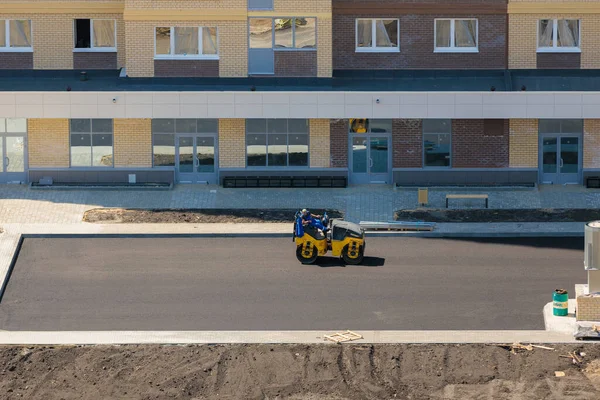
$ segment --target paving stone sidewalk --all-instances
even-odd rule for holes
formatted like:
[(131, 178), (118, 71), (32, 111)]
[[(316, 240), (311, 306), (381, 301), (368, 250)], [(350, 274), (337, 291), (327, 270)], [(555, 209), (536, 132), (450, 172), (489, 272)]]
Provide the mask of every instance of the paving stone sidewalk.
[[(90, 209), (100, 207), (167, 208), (313, 208), (338, 209), (344, 212), (348, 221), (389, 221), (393, 216), (393, 212), (398, 209), (410, 209), (418, 206), (416, 189), (394, 189), (389, 186), (358, 186), (342, 189), (226, 189), (218, 186), (180, 185), (169, 191), (93, 190), (33, 190), (24, 185), (0, 185), (0, 224), (5, 223), (80, 223), (84, 212)], [(551, 186), (529, 189), (484, 189), (432, 188), (429, 192), (429, 207), (445, 208), (445, 195), (451, 193), (485, 193), (489, 195), (489, 208), (600, 208), (600, 190), (588, 189), (578, 186)], [(483, 207), (481, 200), (463, 201), (453, 202), (452, 207)]]
[[(417, 207), (417, 189), (394, 189), (389, 186), (357, 186), (341, 189), (226, 189), (218, 186), (178, 185), (172, 190), (160, 191), (114, 190), (33, 190), (24, 185), (0, 185), (0, 223), (46, 223), (59, 224), (80, 223), (84, 211), (98, 207), (179, 208), (325, 208), (342, 210), (349, 221), (387, 221), (391, 219), (395, 210)], [(489, 208), (600, 208), (600, 191), (579, 186), (549, 186), (540, 188), (484, 189), (433, 188), (429, 190), (429, 207), (445, 208), (445, 195), (451, 193), (485, 193), (489, 195)], [(463, 201), (453, 202), (452, 207), (483, 207), (481, 200)]]

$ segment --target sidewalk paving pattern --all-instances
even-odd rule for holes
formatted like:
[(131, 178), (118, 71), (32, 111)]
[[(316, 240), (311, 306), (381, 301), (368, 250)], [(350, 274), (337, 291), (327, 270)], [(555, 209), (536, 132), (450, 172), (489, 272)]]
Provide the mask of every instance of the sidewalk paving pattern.
[[(83, 190), (33, 190), (23, 185), (0, 185), (0, 223), (81, 223), (82, 214), (87, 210), (99, 207), (145, 208), (312, 208), (334, 208), (344, 212), (348, 221), (387, 221), (391, 219), (395, 210), (417, 208), (417, 189), (393, 189), (389, 186), (358, 186), (342, 189), (300, 189), (296, 188), (266, 189), (227, 189), (216, 186), (194, 185), (178, 185), (171, 191)], [(429, 191), (429, 207), (445, 208), (445, 195), (451, 193), (489, 193), (489, 208), (600, 208), (600, 191), (581, 187), (543, 186), (539, 188), (504, 190), (482, 188), (478, 189), (436, 188)], [(481, 201), (462, 201), (453, 203), (450, 207), (481, 207)]]

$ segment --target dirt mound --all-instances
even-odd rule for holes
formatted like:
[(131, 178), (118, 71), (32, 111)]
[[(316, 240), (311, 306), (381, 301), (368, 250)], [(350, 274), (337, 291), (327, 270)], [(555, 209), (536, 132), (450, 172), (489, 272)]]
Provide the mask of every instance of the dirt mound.
[[(396, 345), (324, 344), (320, 345), (210, 345), (164, 346), (140, 345), (128, 346), (42, 347), (0, 347), (0, 362), (3, 366), (0, 377), (0, 396), (7, 399), (28, 398), (58, 399), (93, 398), (148, 399), (176, 398), (181, 399), (365, 399), (543, 399), (599, 399), (600, 392), (595, 384), (600, 347), (592, 344), (570, 345), (549, 345), (556, 350), (535, 349), (514, 354), (506, 348), (492, 345)], [(570, 359), (558, 357), (574, 350), (585, 353), (582, 365), (574, 365)], [(555, 377), (555, 371), (565, 371), (565, 377)]]
[(588, 222), (600, 219), (600, 209), (429, 209), (421, 208), (423, 209), (403, 210), (399, 210), (395, 212), (395, 220), (406, 221), (422, 221), (443, 223), (444, 222), (460, 223), (465, 222), (479, 222), (483, 223), (494, 222)]
[[(297, 209), (272, 209), (268, 210), (262, 209), (133, 209), (111, 208), (100, 208), (89, 210), (84, 213), (83, 221), (93, 223), (292, 223)], [(343, 218), (343, 213), (337, 210), (310, 209), (313, 214), (322, 215), (326, 210), (329, 218)]]

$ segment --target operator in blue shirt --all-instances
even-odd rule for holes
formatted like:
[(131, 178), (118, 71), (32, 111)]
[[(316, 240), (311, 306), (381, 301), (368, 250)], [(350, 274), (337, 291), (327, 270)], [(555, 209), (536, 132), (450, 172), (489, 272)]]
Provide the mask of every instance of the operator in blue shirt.
[(328, 228), (324, 226), (322, 220), (321, 221), (322, 216), (318, 215), (314, 215), (310, 213), (311, 212), (306, 209), (302, 209), (302, 217), (303, 225), (305, 225), (312, 226), (320, 230), (324, 233), (328, 230)]

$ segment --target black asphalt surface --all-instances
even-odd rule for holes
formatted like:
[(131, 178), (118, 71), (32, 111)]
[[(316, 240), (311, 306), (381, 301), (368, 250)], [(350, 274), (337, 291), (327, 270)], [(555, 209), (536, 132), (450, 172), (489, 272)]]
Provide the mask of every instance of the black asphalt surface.
[(321, 258), (317, 265), (307, 266), (297, 263), (292, 239), (222, 238), (128, 238), (124, 239), (82, 238), (25, 239), (0, 306), (0, 330), (399, 330), (488, 330), (543, 329), (542, 307), (552, 299), (553, 289), (564, 288), (572, 292), (575, 284), (587, 282), (583, 266), (583, 238), (464, 239), (372, 238), (368, 239), (365, 266), (344, 266), (335, 258)]

